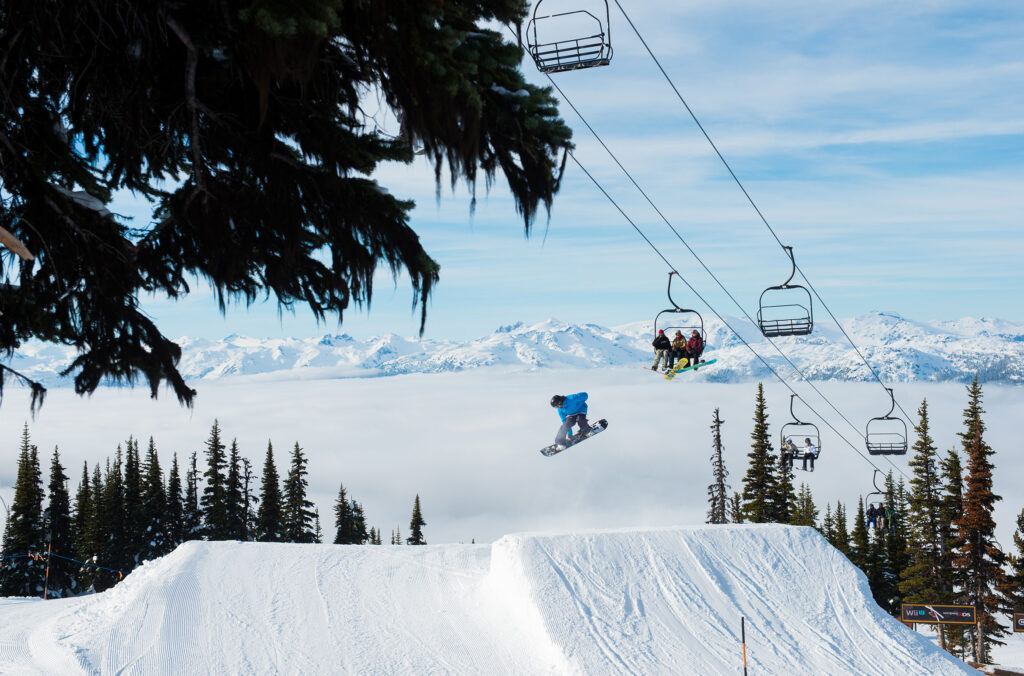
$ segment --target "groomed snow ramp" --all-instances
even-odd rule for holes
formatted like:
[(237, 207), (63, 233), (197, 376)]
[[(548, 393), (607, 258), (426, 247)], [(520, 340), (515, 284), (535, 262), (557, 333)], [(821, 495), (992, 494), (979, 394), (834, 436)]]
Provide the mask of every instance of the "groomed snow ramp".
[(191, 542), (162, 559), (145, 564), (112, 590), (87, 597), (54, 601), (0, 599), (0, 674), (68, 674), (702, 674), (741, 673), (740, 616), (746, 616), (748, 668), (751, 674), (948, 674), (977, 673), (884, 613), (871, 599), (866, 578), (812, 528), (760, 525), (601, 531), (558, 535), (512, 534), (490, 545), (440, 545), (421, 547), (301, 545)]

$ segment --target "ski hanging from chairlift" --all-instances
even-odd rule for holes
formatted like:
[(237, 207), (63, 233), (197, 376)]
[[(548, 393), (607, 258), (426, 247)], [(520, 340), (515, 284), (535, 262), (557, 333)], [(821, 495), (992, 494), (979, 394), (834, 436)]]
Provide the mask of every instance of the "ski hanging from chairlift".
[[(769, 287), (763, 291), (760, 297), (757, 317), (759, 328), (765, 337), (799, 336), (811, 334), (813, 327), (813, 302), (810, 292), (801, 285), (790, 283), (796, 272), (795, 259), (792, 247), (783, 246), (792, 263), (792, 270), (790, 276), (783, 284)], [(769, 301), (766, 305), (766, 295)]]
[[(527, 27), (527, 50), (541, 73), (554, 73), (608, 65), (612, 57), (612, 48), (610, 38), (610, 16), (607, 2), (582, 2), (583, 8), (579, 8), (582, 0), (574, 0), (573, 5), (578, 8), (559, 12), (558, 1), (550, 3), (545, 11), (554, 13), (542, 14), (541, 7), (546, 0), (539, 0), (534, 7), (533, 15)], [(603, 3), (604, 23), (602, 24), (600, 7)]]

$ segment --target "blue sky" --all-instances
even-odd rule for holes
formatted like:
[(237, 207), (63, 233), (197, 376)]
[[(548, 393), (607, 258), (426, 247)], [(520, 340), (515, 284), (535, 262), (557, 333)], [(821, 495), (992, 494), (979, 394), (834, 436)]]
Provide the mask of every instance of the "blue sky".
[[(876, 310), (893, 311), (915, 319), (951, 319), (970, 315), (1024, 319), (1024, 235), (1024, 3), (928, 1), (894, 4), (871, 0), (832, 3), (731, 1), (622, 4), (772, 225), (796, 251), (797, 260), (839, 317)], [(375, 177), (393, 194), (417, 201), (413, 224), (443, 271), (429, 310), (427, 336), (470, 339), (517, 320), (538, 321), (548, 317), (609, 325), (650, 318), (663, 307), (667, 268), (571, 161), (551, 214), (527, 240), (501, 178), (470, 215), (468, 190), (443, 188), (437, 201), (431, 168), (421, 159), (412, 166), (384, 166)], [(762, 289), (786, 279), (788, 262), (655, 67), (612, 2), (613, 65), (554, 76), (560, 86), (704, 261), (751, 313)], [(333, 331), (365, 336), (391, 332), (413, 336), (418, 326), (407, 281), (380, 274), (370, 313), (352, 308), (341, 325), (317, 325), (307, 311), (280, 316), (274, 303), (233, 309), (223, 318), (203, 284), (185, 301), (148, 300), (145, 306), (168, 335), (310, 336)], [(733, 316), (739, 314), (610, 160), (569, 107), (562, 106), (563, 117), (574, 129), (578, 157), (714, 307)], [(124, 196), (115, 211), (145, 217), (145, 207)], [(527, 77), (541, 85), (547, 80), (525, 61)], [(586, 0), (561, 0), (564, 7), (586, 5)], [(705, 310), (697, 299), (682, 297), (681, 302)]]

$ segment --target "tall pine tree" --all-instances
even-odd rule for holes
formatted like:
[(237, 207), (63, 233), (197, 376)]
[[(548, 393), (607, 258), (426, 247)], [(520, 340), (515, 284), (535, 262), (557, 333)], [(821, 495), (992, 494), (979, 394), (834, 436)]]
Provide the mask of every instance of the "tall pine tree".
[[(953, 600), (947, 589), (948, 571), (951, 561), (942, 542), (941, 479), (939, 473), (937, 449), (931, 436), (927, 401), (923, 400), (918, 410), (919, 421), (915, 427), (916, 440), (913, 446), (914, 455), (909, 464), (912, 471), (910, 483), (909, 508), (901, 521), (907, 526), (909, 545), (909, 565), (901, 571), (899, 588), (905, 603), (949, 603)], [(944, 632), (938, 631), (939, 643), (941, 648), (946, 649)]]
[(177, 455), (175, 452), (172, 457), (172, 463), (169, 475), (165, 494), (166, 498), (166, 518), (168, 538), (168, 544), (172, 549), (182, 543), (185, 539), (184, 506), (182, 491), (182, 485), (179, 464)]
[(274, 460), (272, 443), (268, 441), (267, 451), (264, 464), (259, 504), (256, 521), (256, 534), (257, 540), (265, 542), (278, 542), (283, 540), (283, 510), (279, 477)]
[(768, 419), (763, 384), (759, 382), (755, 401), (754, 426), (751, 436), (752, 442), (747, 471), (743, 481), (743, 516), (745, 521), (753, 523), (764, 523), (771, 522), (777, 514), (778, 482), (774, 471), (777, 464), (768, 430)]
[(203, 517), (199, 502), (198, 492), (199, 474), (197, 466), (197, 453), (193, 452), (190, 457), (188, 470), (186, 478), (183, 521), (183, 533), (184, 541), (202, 539), (202, 529)]
[[(59, 451), (55, 447), (50, 467), (50, 478), (48, 486), (48, 503), (44, 513), (44, 528), (48, 551), (67, 557), (69, 553), (74, 551), (74, 537), (70, 500), (66, 484), (68, 479), (60, 462)], [(48, 582), (45, 586), (47, 598), (62, 598), (78, 592), (78, 584), (75, 578), (75, 564), (64, 558), (51, 556), (49, 558), (49, 567)]]
[(230, 449), (227, 464), (228, 471), (225, 483), (226, 527), (225, 539), (246, 541), (246, 527), (247, 507), (244, 494), (242, 467), (242, 460), (238, 446), (237, 439), (233, 439)]
[(142, 537), (137, 557), (139, 561), (151, 560), (167, 553), (174, 547), (171, 540), (169, 517), (167, 510), (167, 496), (154, 438), (150, 437), (143, 468), (144, 473), (141, 512)]
[(226, 447), (222, 441), (219, 422), (215, 420), (206, 443), (206, 452), (207, 470), (203, 474), (205, 483), (200, 503), (203, 516), (204, 536), (210, 540), (224, 540), (230, 538), (230, 529), (228, 521), (228, 505), (226, 491), (226, 473), (227, 461), (225, 453)]
[(708, 503), (707, 524), (723, 524), (728, 523), (728, 496), (730, 487), (726, 481), (729, 474), (725, 466), (723, 456), (723, 446), (721, 436), (721, 426), (724, 422), (719, 415), (719, 410), (716, 406), (713, 413), (712, 432), (713, 453), (711, 457), (712, 471), (712, 482), (708, 487)]
[(1005, 644), (999, 638), (1008, 634), (1007, 629), (995, 617), (1004, 605), (1001, 590), (1006, 588), (1005, 555), (997, 546), (994, 536), (995, 524), (992, 514), (995, 502), (1002, 498), (992, 492), (992, 456), (994, 452), (985, 441), (981, 402), (982, 394), (981, 388), (976, 377), (968, 387), (969, 403), (964, 412), (965, 431), (960, 434), (967, 461), (966, 489), (963, 500), (963, 511), (955, 523), (960, 543), (953, 560), (962, 585), (961, 598), (965, 603), (975, 606), (978, 620), (974, 649), (975, 662), (984, 663), (991, 662), (991, 646)]
[(314, 522), (315, 514), (312, 503), (307, 497), (308, 479), (307, 460), (301, 447), (296, 441), (292, 454), (290, 468), (283, 487), (283, 503), (282, 524), (283, 540), (287, 542), (309, 543), (314, 541)]
[(44, 495), (37, 448), (31, 442), (27, 422), (23, 428), (19, 452), (14, 494), (0, 552), (6, 558), (0, 559), (0, 596), (33, 596), (42, 594), (45, 564), (41, 561), (28, 556), (45, 551), (44, 538), (43, 505)]
[(406, 539), (407, 544), (412, 545), (423, 545), (427, 544), (422, 531), (422, 527), (427, 525), (422, 515), (419, 495), (417, 494), (415, 500), (410, 523), (410, 535)]

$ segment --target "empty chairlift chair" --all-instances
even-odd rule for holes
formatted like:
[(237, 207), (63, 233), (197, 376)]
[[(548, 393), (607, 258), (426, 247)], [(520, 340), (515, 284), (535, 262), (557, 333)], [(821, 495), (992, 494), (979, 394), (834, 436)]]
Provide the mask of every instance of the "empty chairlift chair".
[(820, 436), (818, 428), (815, 424), (801, 421), (796, 417), (793, 408), (793, 404), (796, 394), (791, 394), (790, 406), (792, 421), (784, 424), (780, 431), (780, 448), (785, 448), (786, 439), (790, 439), (795, 447), (794, 459), (802, 460), (808, 452), (806, 442), (809, 441), (814, 451), (810, 451), (815, 459), (819, 458), (821, 451)]
[(672, 271), (669, 275), (667, 294), (672, 307), (658, 313), (654, 321), (654, 337), (658, 336), (659, 326), (663, 314), (667, 313), (673, 317), (659, 327), (668, 334), (672, 330), (679, 330), (687, 340), (691, 331), (697, 330), (706, 349), (707, 343), (705, 330), (702, 316), (695, 310), (682, 308), (671, 298), (671, 281), (676, 272)]
[(794, 336), (809, 335), (813, 329), (813, 306), (811, 294), (804, 286), (790, 283), (796, 273), (795, 260), (792, 247), (786, 246), (784, 248), (791, 260), (792, 270), (788, 279), (781, 285), (769, 287), (763, 291), (760, 298), (757, 318), (760, 330), (765, 337)]
[[(539, 0), (534, 7), (533, 16), (527, 27), (527, 48), (537, 67), (542, 73), (552, 73), (608, 65), (612, 57), (612, 48), (610, 40), (610, 19), (607, 1), (601, 3), (593, 2), (588, 3), (597, 13), (582, 8), (548, 14), (541, 14), (544, 0)], [(599, 17), (602, 3), (604, 10), (604, 24)], [(551, 4), (543, 11), (551, 11)]]
[(890, 395), (891, 401), (891, 409), (886, 415), (870, 419), (866, 425), (865, 434), (865, 441), (868, 452), (872, 455), (904, 455), (907, 451), (907, 427), (905, 422), (900, 418), (891, 415), (895, 407), (895, 402), (892, 388), (886, 388)]

